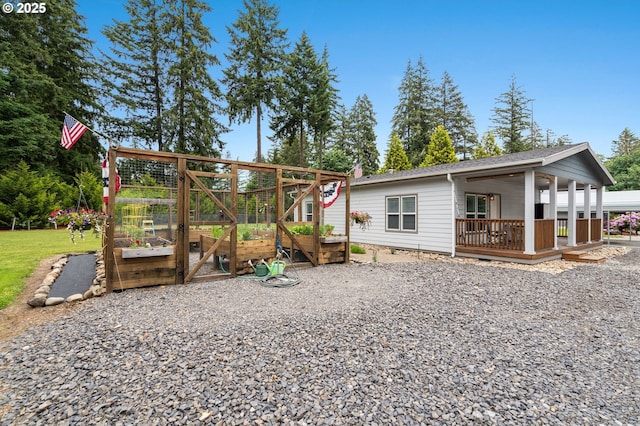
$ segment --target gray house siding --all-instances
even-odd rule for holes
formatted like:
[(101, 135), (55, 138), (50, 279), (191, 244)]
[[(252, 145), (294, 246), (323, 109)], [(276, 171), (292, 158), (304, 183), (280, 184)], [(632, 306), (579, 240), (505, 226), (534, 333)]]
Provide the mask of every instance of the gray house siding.
[[(451, 207), (451, 184), (443, 177), (373, 185), (356, 185), (351, 187), (351, 211), (368, 212), (372, 217), (371, 227), (363, 231), (356, 223), (350, 228), (350, 240), (355, 243), (378, 244), (399, 248), (424, 250), (438, 252), (449, 253), (453, 252), (452, 243), (453, 229)], [(405, 196), (408, 195), (417, 195), (417, 231), (413, 232), (386, 230), (386, 196)], [(324, 224), (337, 224), (341, 222), (339, 215), (343, 215), (345, 198), (341, 195), (334, 205), (326, 209), (324, 215)], [(346, 232), (337, 225), (334, 232), (339, 233)]]
[(580, 154), (566, 158), (545, 166), (537, 167), (535, 172), (541, 172), (576, 181), (583, 184), (602, 185), (602, 179), (599, 175), (597, 169), (595, 167), (589, 167), (590, 161), (585, 152), (580, 153)]

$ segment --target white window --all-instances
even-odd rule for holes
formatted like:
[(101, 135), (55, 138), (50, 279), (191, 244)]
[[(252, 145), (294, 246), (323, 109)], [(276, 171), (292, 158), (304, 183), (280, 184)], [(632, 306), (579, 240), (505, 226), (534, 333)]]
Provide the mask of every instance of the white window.
[(487, 194), (466, 194), (466, 218), (471, 219), (483, 219), (487, 218)]
[(305, 205), (305, 221), (309, 222), (313, 221), (313, 203), (311, 202), (306, 202)]
[(386, 197), (386, 230), (391, 231), (396, 231), (413, 232), (417, 231), (417, 195), (407, 195), (405, 196), (392, 196)]

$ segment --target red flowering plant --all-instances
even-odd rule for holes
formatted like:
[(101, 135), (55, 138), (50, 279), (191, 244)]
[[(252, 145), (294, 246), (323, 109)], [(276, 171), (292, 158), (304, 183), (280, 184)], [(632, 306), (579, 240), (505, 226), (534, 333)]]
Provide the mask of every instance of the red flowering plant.
[(371, 223), (372, 219), (371, 214), (364, 212), (352, 211), (350, 214), (350, 222), (353, 227), (354, 222), (359, 225), (362, 230), (368, 229)]
[(105, 212), (82, 208), (78, 210), (72, 208), (64, 210), (56, 210), (51, 213), (48, 221), (56, 226), (66, 226), (70, 233), (70, 239), (75, 245), (76, 241), (76, 233), (78, 233), (81, 239), (84, 239), (84, 231), (91, 229), (96, 237), (100, 236), (106, 228), (107, 216)]

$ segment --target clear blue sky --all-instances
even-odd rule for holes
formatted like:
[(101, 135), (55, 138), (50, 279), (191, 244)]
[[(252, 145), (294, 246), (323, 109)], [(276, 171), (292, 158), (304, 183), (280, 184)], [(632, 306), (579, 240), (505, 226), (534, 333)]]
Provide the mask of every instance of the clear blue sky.
[[(414, 65), (421, 56), (434, 81), (440, 81), (443, 72), (447, 71), (459, 89), (476, 122), (476, 129), (480, 135), (489, 129), (496, 98), (508, 90), (512, 74), (533, 104), (534, 119), (544, 132), (549, 128), (558, 136), (566, 134), (576, 143), (588, 141), (595, 152), (607, 156), (611, 155), (611, 143), (626, 126), (640, 137), (640, 24), (640, 0), (500, 0), (271, 0), (280, 10), (280, 27), (288, 29), (288, 39), (294, 44), (305, 30), (319, 54), (328, 47), (330, 65), (337, 71), (341, 101), (349, 109), (357, 96), (366, 94), (373, 104), (378, 124), (375, 130), (381, 163), (387, 146), (393, 111), (398, 101), (398, 87), (410, 59)], [(120, 0), (79, 0), (79, 13), (85, 17), (90, 37), (103, 50), (107, 45), (101, 30), (114, 19), (125, 20), (127, 16)], [(208, 1), (213, 10), (203, 19), (217, 41), (211, 50), (226, 67), (224, 54), (228, 49), (227, 27), (237, 20), (239, 10), (243, 9), (242, 0)], [(224, 136), (231, 158), (249, 161), (255, 156), (255, 123), (233, 126), (233, 132)], [(211, 70), (214, 78), (220, 79), (222, 67)], [(263, 153), (271, 144), (263, 137)]]

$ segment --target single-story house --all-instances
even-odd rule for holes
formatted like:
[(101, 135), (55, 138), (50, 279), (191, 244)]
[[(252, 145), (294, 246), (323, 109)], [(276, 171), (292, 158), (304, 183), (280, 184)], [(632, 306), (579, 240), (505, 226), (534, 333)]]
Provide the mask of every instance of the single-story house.
[[(349, 197), (339, 196), (332, 206), (324, 209), (322, 222), (336, 225), (334, 233), (348, 234), (352, 243), (367, 243), (399, 248), (444, 253), (454, 256), (465, 256), (533, 263), (560, 257), (564, 251), (597, 247), (602, 244), (603, 195), (605, 187), (614, 183), (614, 179), (587, 143), (579, 143), (493, 157), (361, 177), (350, 181)], [(355, 223), (344, 230), (344, 207), (349, 198), (349, 211), (367, 212), (372, 218), (369, 228), (363, 229)], [(565, 236), (558, 236), (558, 195), (566, 191), (568, 203)], [(577, 212), (579, 189), (583, 197), (582, 204), (591, 205), (592, 189), (595, 194), (595, 217), (579, 218)], [(549, 194), (546, 209), (540, 198), (544, 190)]]

